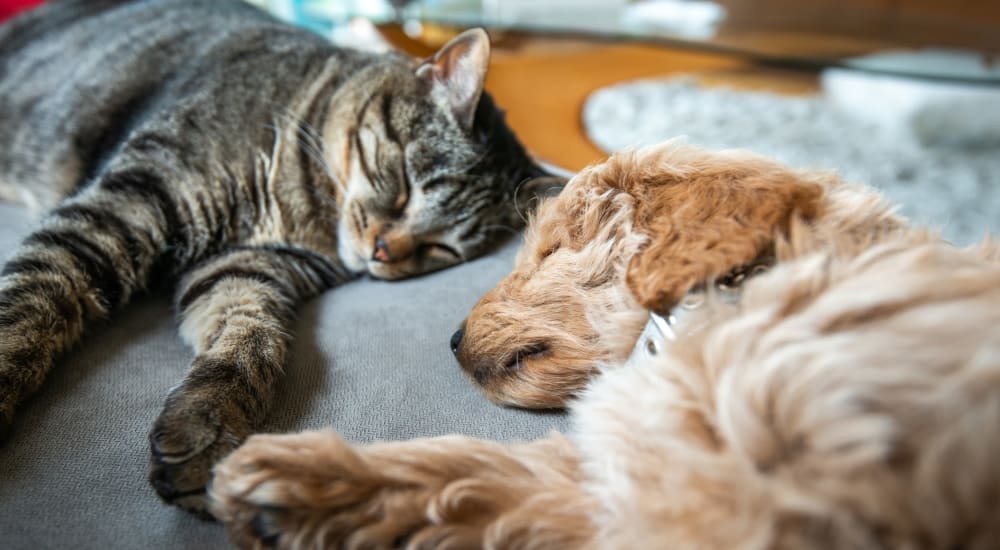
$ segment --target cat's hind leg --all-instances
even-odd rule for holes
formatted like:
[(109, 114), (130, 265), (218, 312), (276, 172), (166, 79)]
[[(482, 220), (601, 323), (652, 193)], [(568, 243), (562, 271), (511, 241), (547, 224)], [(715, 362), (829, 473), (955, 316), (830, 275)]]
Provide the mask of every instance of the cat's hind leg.
[(319, 255), (302, 249), (281, 246), (234, 247), (198, 266), (182, 280), (177, 297), (177, 307), (182, 318), (181, 333), (195, 349), (197, 355), (185, 380), (171, 392), (150, 433), (152, 459), (151, 484), (164, 501), (206, 516), (206, 486), (210, 479), (212, 467), (259, 427), (264, 419), (272, 397), (275, 382), (282, 370), (290, 340), (289, 329), (297, 304), (303, 299), (347, 279), (345, 272)]
[(223, 522), (235, 543), (242, 548), (584, 548), (595, 533), (591, 518), (598, 504), (582, 490), (578, 460), (571, 443), (557, 434), (532, 443), (509, 445), (459, 436), (453, 436), (353, 447), (331, 432), (307, 432), (291, 435), (256, 435), (218, 465), (212, 486), (213, 512)]
[(147, 284), (154, 263), (163, 256), (172, 244), (174, 230), (171, 199), (164, 183), (156, 174), (141, 170), (124, 170), (106, 174), (100, 183), (63, 202), (42, 220), (39, 228), (29, 235), (0, 272), (0, 440), (12, 423), (15, 407), (41, 384), (57, 357), (78, 341), (88, 324), (107, 317)]

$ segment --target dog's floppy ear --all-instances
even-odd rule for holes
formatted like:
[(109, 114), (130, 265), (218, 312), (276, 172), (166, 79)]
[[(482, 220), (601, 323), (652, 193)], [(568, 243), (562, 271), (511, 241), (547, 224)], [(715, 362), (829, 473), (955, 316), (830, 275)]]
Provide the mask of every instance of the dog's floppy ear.
[(795, 216), (808, 220), (817, 216), (822, 188), (818, 184), (802, 180), (793, 172), (763, 161), (726, 163), (722, 160), (719, 166), (695, 171), (661, 185), (651, 186), (640, 202), (640, 210), (637, 214), (637, 227), (650, 237), (650, 241), (631, 261), (627, 271), (626, 281), (633, 295), (644, 308), (666, 314), (696, 285), (722, 276), (734, 269), (752, 262), (771, 249), (777, 236), (786, 232), (791, 219)]

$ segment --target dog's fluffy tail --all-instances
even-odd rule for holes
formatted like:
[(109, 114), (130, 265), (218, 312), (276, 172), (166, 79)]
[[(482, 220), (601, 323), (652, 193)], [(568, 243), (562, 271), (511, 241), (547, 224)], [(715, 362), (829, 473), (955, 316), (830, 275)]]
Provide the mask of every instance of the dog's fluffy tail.
[(1000, 537), (1000, 514), (995, 506), (1000, 490), (1000, 436), (1000, 267), (992, 241), (965, 251), (928, 239), (921, 234), (876, 246), (850, 259), (828, 251), (783, 264), (747, 284), (738, 307), (710, 301), (685, 321), (678, 339), (660, 359), (644, 359), (598, 378), (577, 408), (578, 441), (585, 471), (592, 472), (591, 490), (599, 493), (606, 509), (602, 522), (602, 547), (773, 548), (994, 548)]

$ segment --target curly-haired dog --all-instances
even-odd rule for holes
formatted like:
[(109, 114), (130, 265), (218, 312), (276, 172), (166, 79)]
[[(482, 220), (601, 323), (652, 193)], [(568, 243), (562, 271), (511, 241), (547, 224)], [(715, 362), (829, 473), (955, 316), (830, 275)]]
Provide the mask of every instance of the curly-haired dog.
[[(664, 312), (696, 293), (702, 305), (687, 310), (672, 341), (643, 340), (624, 368), (606, 369), (573, 404), (575, 427), (569, 439), (559, 436), (513, 446), (455, 436), (352, 448), (332, 433), (253, 437), (218, 467), (212, 489), (215, 512), (241, 546), (317, 547), (564, 548), (988, 548), (1000, 539), (1000, 470), (995, 465), (1000, 439), (1000, 253), (992, 243), (962, 251), (902, 223), (878, 197), (862, 188), (838, 183), (831, 177), (797, 175), (753, 156), (709, 154), (672, 146), (617, 157), (574, 178), (564, 195), (543, 205), (515, 272), (498, 290), (520, 275), (520, 289), (530, 288), (531, 278), (550, 275), (544, 261), (580, 246), (572, 238), (594, 228), (562, 206), (609, 203), (595, 223), (613, 234), (606, 277), (632, 288), (608, 299), (612, 310), (620, 312), (619, 300)], [(657, 170), (671, 174), (675, 185), (712, 184), (705, 171), (729, 174), (730, 185), (781, 178), (786, 195), (776, 200), (772, 191), (724, 193), (710, 185), (669, 209), (644, 212), (643, 187), (662, 188)], [(745, 280), (737, 293), (697, 284), (761, 260), (774, 267)], [(592, 334), (613, 327), (585, 306), (576, 310)], [(770, 237), (747, 225), (772, 210)], [(732, 221), (724, 244), (715, 211)], [(552, 330), (576, 330), (567, 313)], [(635, 339), (644, 318), (623, 326)], [(631, 221), (614, 217), (623, 204), (631, 208)], [(634, 258), (621, 257), (619, 246), (634, 246)], [(634, 227), (654, 227), (658, 230), (636, 238)], [(585, 262), (578, 275), (602, 274)], [(671, 213), (687, 221), (671, 230)], [(726, 264), (722, 244), (736, 251)], [(550, 230), (560, 245), (551, 253)], [(700, 196), (720, 206), (697, 205)]]
[(475, 305), (464, 327), (451, 340), (460, 364), (494, 402), (525, 407), (559, 407), (583, 388), (602, 363), (615, 364), (625, 359), (646, 321), (648, 310), (670, 311), (689, 290), (708, 281), (739, 278), (744, 269), (773, 262), (775, 237), (789, 238), (789, 221), (795, 216), (808, 222), (794, 238), (808, 237), (818, 247), (835, 242), (860, 249), (906, 226), (872, 190), (842, 182), (832, 174), (795, 172), (769, 160), (743, 152), (710, 153), (681, 143), (670, 142), (631, 154), (618, 155), (579, 174), (556, 199), (544, 202), (529, 228), (513, 272)]

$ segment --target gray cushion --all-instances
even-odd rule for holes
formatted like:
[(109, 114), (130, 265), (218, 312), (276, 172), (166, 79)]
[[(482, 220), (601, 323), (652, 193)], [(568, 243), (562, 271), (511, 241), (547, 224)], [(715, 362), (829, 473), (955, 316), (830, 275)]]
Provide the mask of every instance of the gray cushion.
[[(0, 451), (0, 547), (7, 549), (74, 548), (217, 548), (227, 546), (221, 525), (201, 521), (161, 503), (147, 483), (148, 455), (147, 432), (158, 413), (167, 391), (183, 377), (193, 354), (177, 336), (168, 296), (150, 296), (127, 308), (111, 322), (90, 332), (83, 345), (62, 360), (41, 390), (20, 409), (12, 437)], [(420, 279), (390, 283), (364, 280), (345, 285), (305, 304), (295, 328), (296, 339), (267, 431), (330, 427), (354, 441), (390, 440), (455, 433), (505, 440), (533, 438), (566, 426), (565, 415), (504, 409), (489, 403), (463, 375), (448, 348), (449, 337), (477, 300), (510, 270), (518, 243), (516, 238), (493, 255)], [(18, 207), (0, 204), (0, 257), (6, 258), (33, 223)]]

